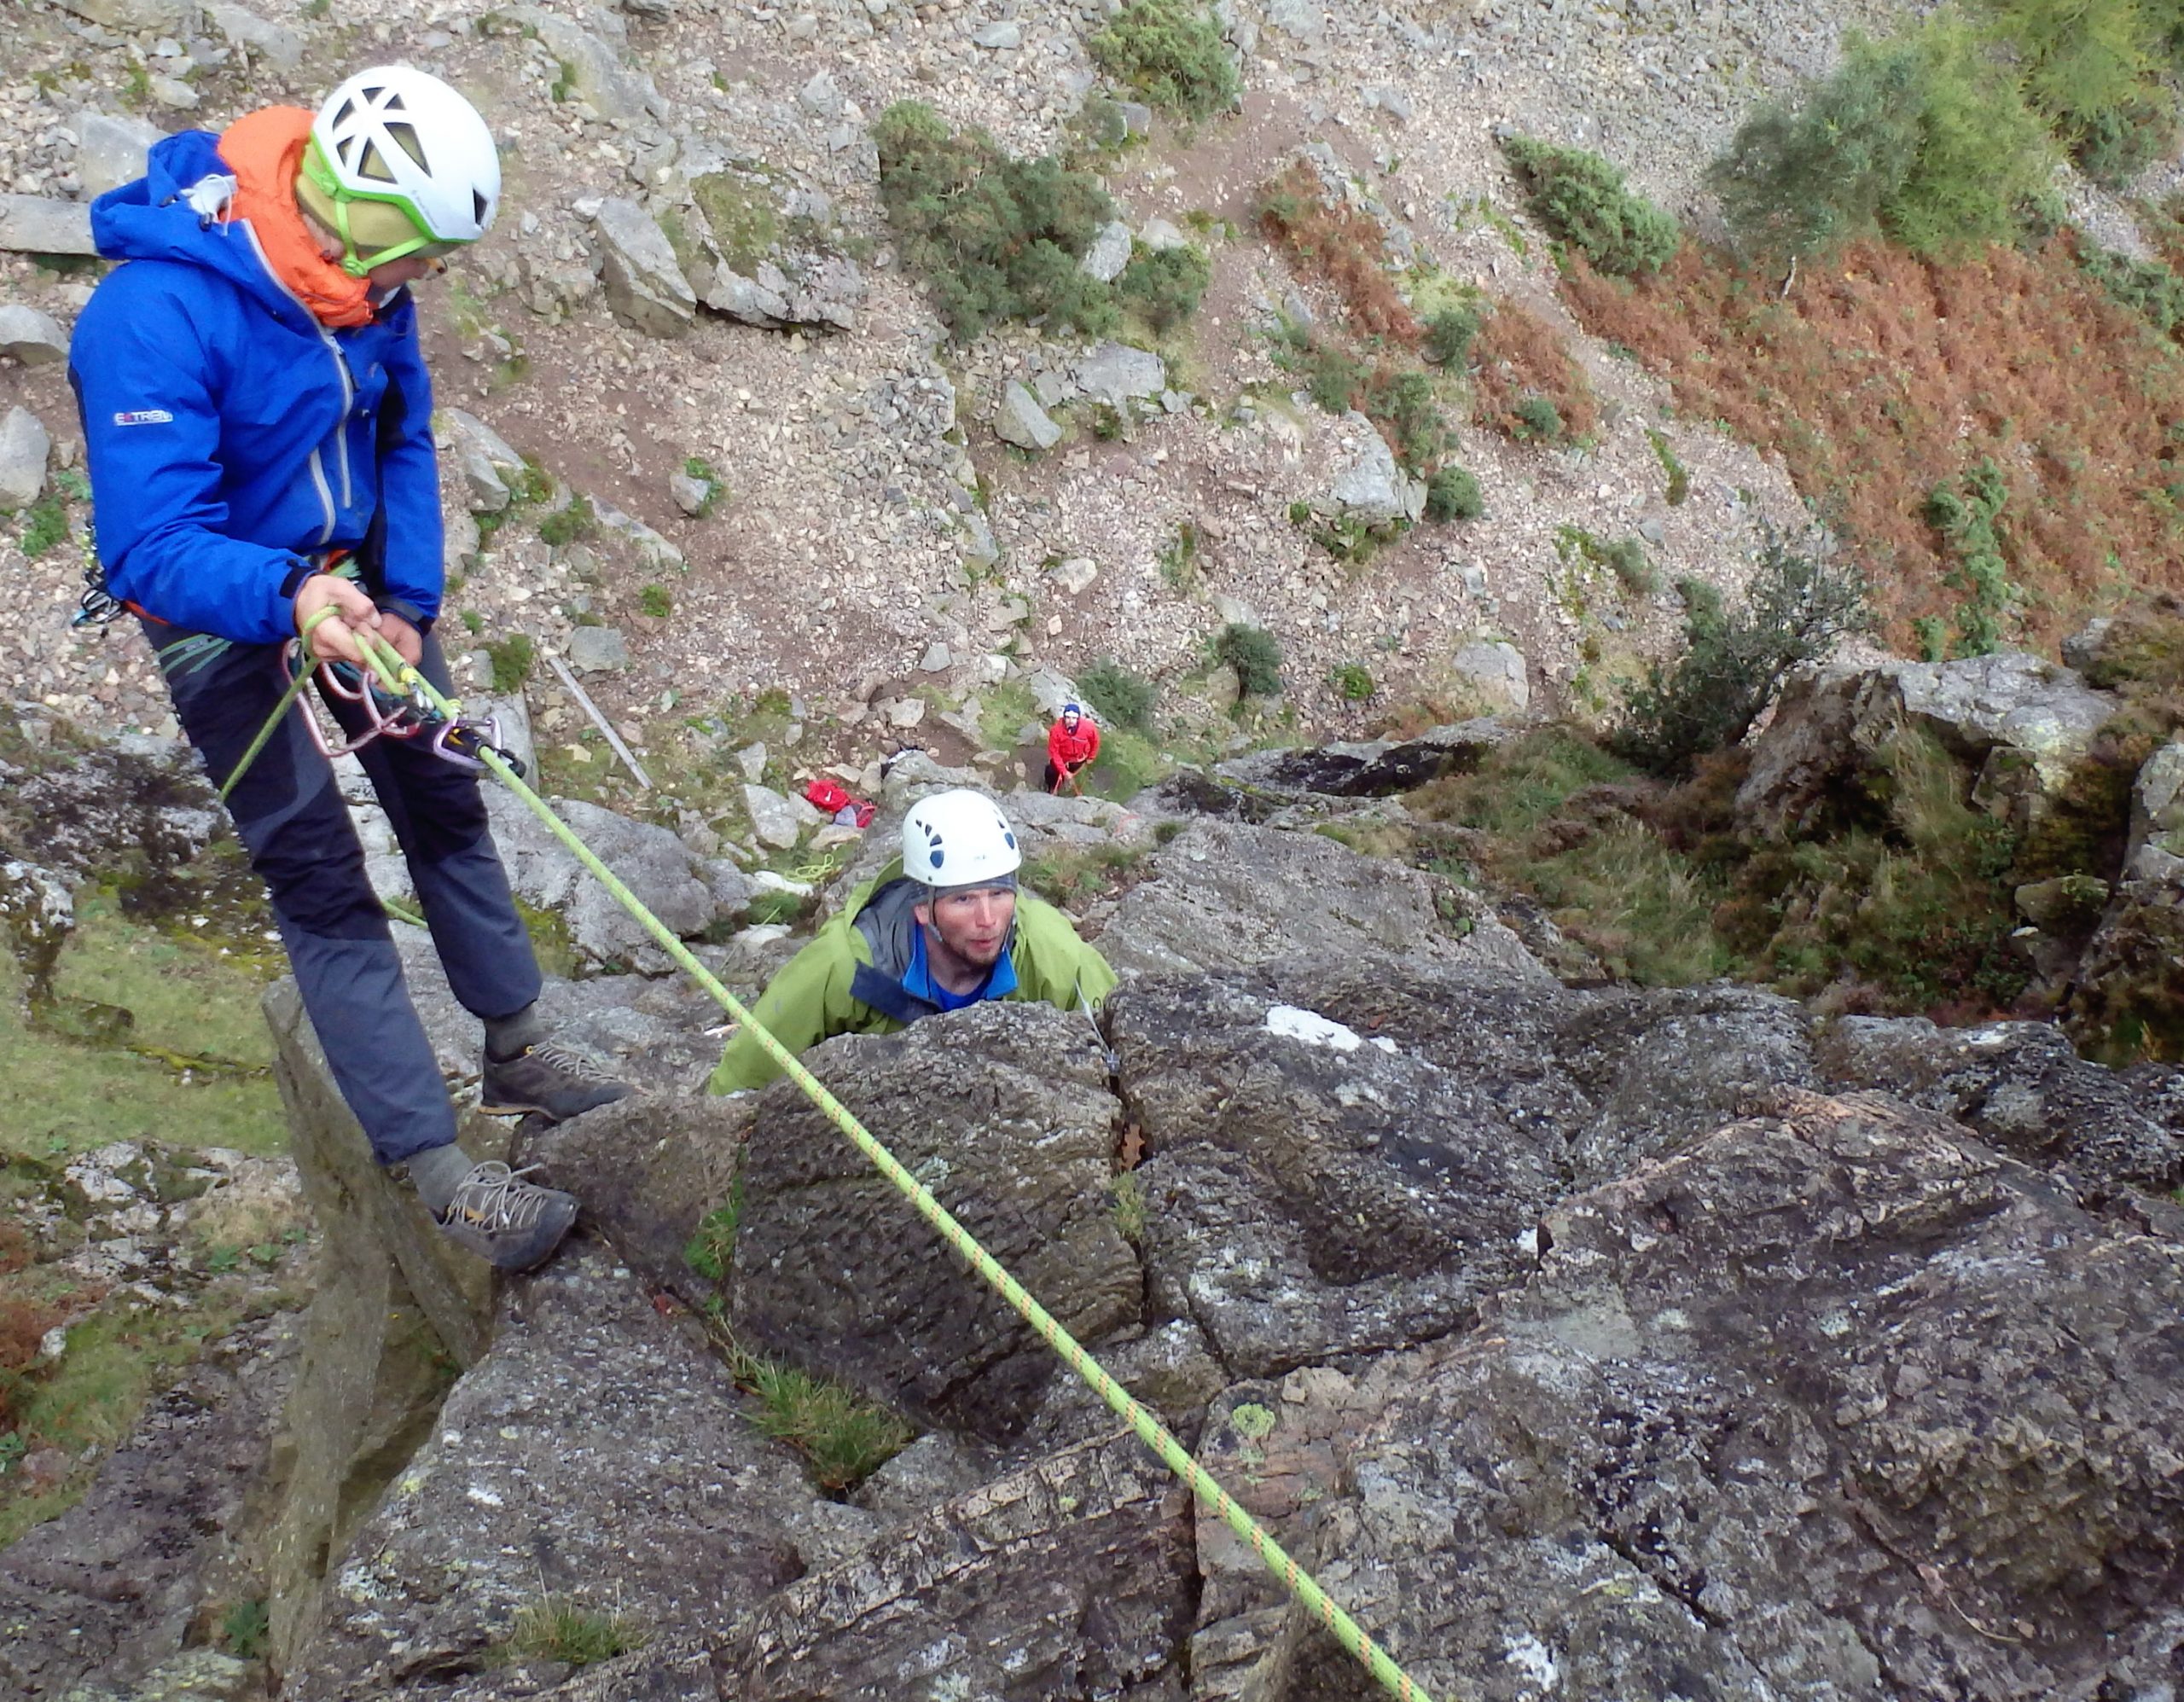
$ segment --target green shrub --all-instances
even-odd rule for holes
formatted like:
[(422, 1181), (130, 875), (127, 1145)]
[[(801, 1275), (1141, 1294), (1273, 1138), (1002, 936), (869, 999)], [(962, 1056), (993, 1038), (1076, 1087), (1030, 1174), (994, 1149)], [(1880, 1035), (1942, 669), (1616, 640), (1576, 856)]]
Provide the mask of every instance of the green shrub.
[(665, 587), (657, 583), (648, 583), (641, 590), (639, 601), (640, 612), (648, 618), (665, 619), (672, 614), (672, 598)]
[(1370, 699), (1377, 688), (1370, 671), (1362, 664), (1351, 662), (1339, 665), (1330, 669), (1327, 679), (1329, 688), (1345, 701), (1358, 702)]
[(1460, 370), (1466, 365), (1473, 341), (1484, 322), (1485, 311), (1478, 304), (1467, 302), (1439, 309), (1426, 321), (1421, 352), (1432, 364)]
[(1153, 683), (1110, 659), (1102, 659), (1080, 672), (1076, 685), (1082, 698), (1110, 723), (1143, 729), (1147, 726), (1158, 694)]
[(1234, 106), (1240, 91), (1239, 76), (1222, 38), (1222, 26), (1208, 8), (1194, 0), (1134, 0), (1089, 40), (1087, 47), (1103, 71), (1149, 102), (1188, 119), (1203, 119)]
[(1742, 125), (1708, 175), (1734, 235), (1747, 248), (1787, 256), (1821, 252), (1876, 230), (1924, 257), (1949, 257), (1987, 242), (2013, 241), (2033, 210), (2047, 203), (2053, 150), (2009, 74), (1968, 25), (1943, 13), (1878, 43), (1854, 32), (1845, 35), (1843, 61), (1827, 79), (1808, 86), (1799, 104), (1770, 102)]
[(267, 1604), (263, 1599), (236, 1602), (227, 1610), (221, 1621), (221, 1641), (230, 1654), (243, 1661), (256, 1661), (264, 1657), (270, 1639), (270, 1624)]
[(1465, 468), (1451, 465), (1439, 468), (1429, 478), (1424, 514), (1428, 522), (1440, 523), (1475, 519), (1484, 513), (1484, 494), (1478, 478)]
[(1596, 154), (1513, 135), (1502, 139), (1502, 147), (1528, 189), (1532, 211), (1556, 237), (1581, 251), (1598, 270), (1623, 278), (1658, 271), (1674, 254), (1682, 239), (1675, 220), (1662, 209), (1628, 190), (1623, 172)]
[(1666, 475), (1665, 500), (1670, 507), (1681, 506), (1689, 496), (1689, 479), (1688, 473), (1664, 434), (1649, 427), (1647, 433), (1650, 444)]
[(1264, 629), (1240, 623), (1229, 623), (1216, 638), (1214, 645), (1216, 658), (1235, 669), (1242, 692), (1247, 695), (1275, 695), (1281, 690), (1281, 651), (1278, 641)]
[(1548, 397), (1536, 392), (1519, 398), (1511, 411), (1515, 422), (1514, 436), (1520, 441), (1557, 442), (1564, 437), (1567, 427), (1560, 412)]
[(1824, 654), (1841, 636), (1861, 628), (1866, 619), (1866, 588), (1860, 575), (1795, 549), (1769, 532), (1742, 612), (1729, 613), (1713, 589), (1690, 578), (1679, 584), (1687, 601), (1687, 650), (1670, 669), (1654, 663), (1645, 684), (1634, 689), (1614, 744), (1621, 755), (1659, 774), (1687, 772), (1697, 757), (1740, 742), (1774, 695), (1791, 667)]
[(1952, 487), (1949, 483), (1934, 488), (1926, 504), (1926, 518), (1943, 537), (1954, 560), (1943, 581), (1964, 594), (1956, 615), (1956, 635), (1947, 653), (1955, 658), (1989, 654), (2001, 643), (2003, 623), (2024, 594), (2011, 580), (1995, 525), (2008, 499), (2008, 485), (1992, 458), (1984, 457)]
[(1211, 266), (1205, 253), (1193, 244), (1152, 250), (1140, 245), (1116, 281), (1115, 288), (1125, 307), (1136, 312), (1154, 333), (1164, 334), (1196, 312), (1211, 278)]
[(1174, 537), (1159, 550), (1157, 562), (1164, 582), (1173, 590), (1185, 593), (1195, 586), (1199, 578), (1196, 563), (1199, 536), (1197, 528), (1188, 521), (1179, 525)]
[(1635, 595), (1650, 595), (1658, 590), (1658, 574), (1636, 537), (1626, 537), (1606, 546), (1600, 559), (1626, 590)]
[(543, 542), (555, 549), (591, 537), (595, 533), (595, 516), (587, 497), (579, 495), (572, 497), (566, 506), (543, 517), (539, 522), (538, 535)]
[(2175, 337), (2184, 322), (2184, 279), (2161, 261), (2142, 261), (2104, 247), (2082, 237), (2077, 243), (2077, 262), (2088, 278), (2119, 305), (2143, 315), (2162, 334)]
[(1387, 431), (1395, 457), (1408, 470), (1421, 476), (1436, 463), (1450, 439), (1449, 427), (1440, 410), (1433, 379), (1422, 371), (1381, 366), (1373, 371), (1361, 398), (1362, 411)]
[(1117, 316), (1112, 290), (1080, 271), (1079, 260), (1097, 233), (1113, 216), (1113, 205), (1095, 177), (1068, 169), (1050, 154), (1025, 159), (1010, 155), (980, 127), (956, 132), (927, 104), (904, 101), (886, 108), (873, 126), (882, 203), (897, 235), (903, 263), (930, 290), (936, 310), (957, 340), (971, 341), (997, 321), (1044, 319), (1051, 328), (1100, 336), (1113, 329)]
[(25, 510), (25, 522), (19, 545), (26, 559), (38, 560), (67, 540), (69, 530), (66, 507), (58, 491), (49, 490)]
[(508, 696), (521, 690), (535, 663), (535, 644), (529, 635), (518, 631), (504, 640), (487, 642), (483, 647), (491, 660), (491, 688), (496, 694)]

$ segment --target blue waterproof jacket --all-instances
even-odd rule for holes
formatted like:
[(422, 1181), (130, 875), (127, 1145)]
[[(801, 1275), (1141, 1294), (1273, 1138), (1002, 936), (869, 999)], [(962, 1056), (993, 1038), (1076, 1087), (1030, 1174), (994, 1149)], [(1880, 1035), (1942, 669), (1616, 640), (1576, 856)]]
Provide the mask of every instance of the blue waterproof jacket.
[(125, 262), (101, 282), (75, 325), (70, 364), (85, 428), (97, 547), (111, 595), (166, 623), (246, 642), (270, 644), (294, 636), (293, 599), (316, 553), (340, 546), (357, 550), (380, 603), (424, 625), (439, 612), (443, 583), (443, 537), (429, 382), (419, 345), (415, 308), (405, 290), (363, 328), (323, 327), (271, 271), (247, 221), (220, 222), (228, 173), (211, 132), (172, 135), (151, 148), (146, 177), (101, 196), (91, 207), (93, 236), (102, 255)]

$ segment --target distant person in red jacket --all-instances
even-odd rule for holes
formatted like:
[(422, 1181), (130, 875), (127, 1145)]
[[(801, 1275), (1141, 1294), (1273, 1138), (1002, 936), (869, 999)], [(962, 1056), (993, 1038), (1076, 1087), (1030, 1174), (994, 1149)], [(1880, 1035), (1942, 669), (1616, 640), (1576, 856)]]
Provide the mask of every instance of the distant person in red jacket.
[(1048, 743), (1048, 757), (1045, 773), (1046, 788), (1051, 793), (1059, 793), (1066, 781), (1073, 784), (1078, 771), (1089, 765), (1098, 755), (1101, 738), (1095, 725), (1085, 717), (1078, 703), (1066, 702), (1060, 717), (1050, 729)]

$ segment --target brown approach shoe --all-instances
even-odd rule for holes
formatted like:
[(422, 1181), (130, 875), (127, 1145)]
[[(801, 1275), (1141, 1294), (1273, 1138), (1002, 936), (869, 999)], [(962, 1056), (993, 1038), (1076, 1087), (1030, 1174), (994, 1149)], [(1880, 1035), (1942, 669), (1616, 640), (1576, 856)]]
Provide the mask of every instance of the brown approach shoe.
[(550, 1040), (530, 1045), (509, 1059), (496, 1060), (488, 1053), (481, 1072), (480, 1110), (488, 1116), (538, 1114), (556, 1124), (629, 1095), (630, 1089), (578, 1054)]
[(524, 1180), (527, 1171), (515, 1170), (498, 1160), (476, 1164), (436, 1218), (444, 1235), (501, 1269), (520, 1272), (536, 1268), (553, 1254), (573, 1225), (579, 1205), (574, 1195)]

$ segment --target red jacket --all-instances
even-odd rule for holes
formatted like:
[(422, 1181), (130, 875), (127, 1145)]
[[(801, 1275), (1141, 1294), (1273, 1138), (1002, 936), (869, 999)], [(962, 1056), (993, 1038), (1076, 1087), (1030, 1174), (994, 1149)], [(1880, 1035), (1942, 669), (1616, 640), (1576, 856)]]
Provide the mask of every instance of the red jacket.
[(1048, 756), (1058, 770), (1066, 772), (1091, 762), (1097, 756), (1101, 741), (1097, 728), (1089, 717), (1080, 717), (1077, 731), (1072, 735), (1059, 717), (1050, 729), (1048, 744)]

